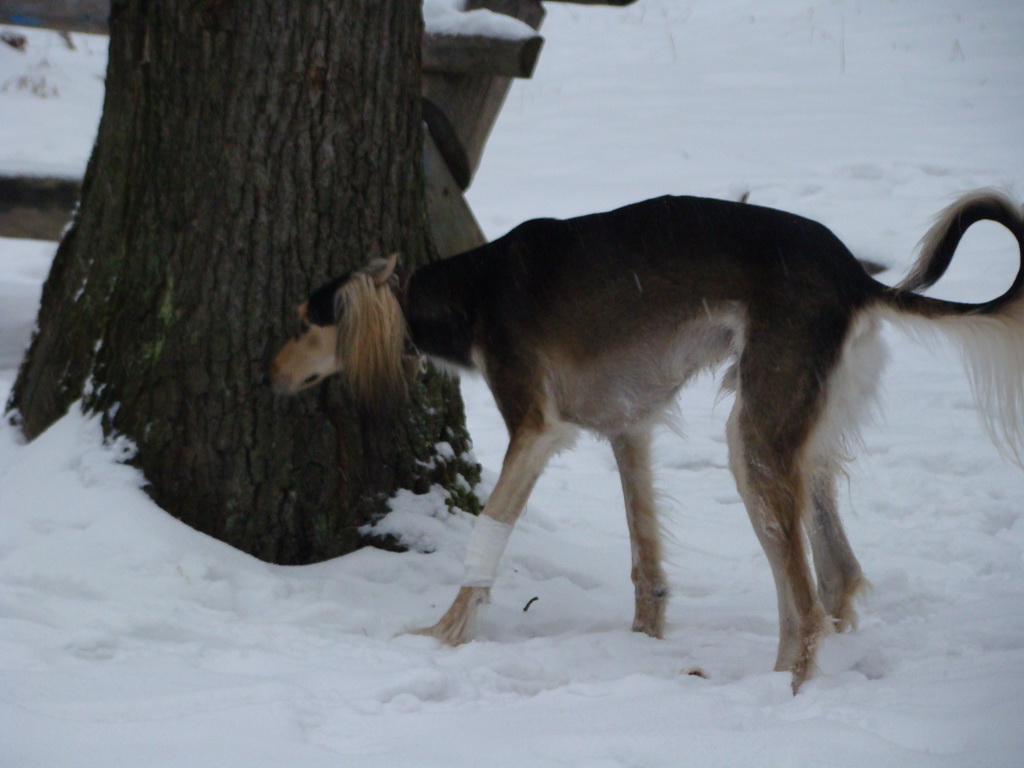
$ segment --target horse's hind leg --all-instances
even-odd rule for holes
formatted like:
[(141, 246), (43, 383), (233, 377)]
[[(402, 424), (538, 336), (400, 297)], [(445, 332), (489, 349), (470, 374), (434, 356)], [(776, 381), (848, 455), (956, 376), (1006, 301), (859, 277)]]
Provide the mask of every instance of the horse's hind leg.
[(853, 602), (858, 593), (869, 585), (851, 548), (838, 513), (835, 472), (823, 467), (812, 474), (810, 490), (813, 511), (807, 526), (808, 537), (811, 545), (817, 580), (817, 589), (819, 597), (836, 630), (842, 632), (856, 627), (857, 617)]
[(775, 666), (776, 671), (792, 671), (794, 692), (812, 674), (817, 645), (827, 626), (814, 586), (803, 545), (802, 518), (808, 504), (804, 479), (796, 468), (784, 471), (765, 463), (766, 456), (744, 437), (743, 410), (740, 406), (730, 420), (730, 463), (755, 532), (770, 564), (776, 586), (779, 618), (779, 643)]
[(660, 529), (658, 524), (650, 464), (650, 450), (651, 434), (649, 429), (642, 428), (614, 437), (611, 442), (622, 485), (632, 552), (632, 579), (635, 590), (635, 611), (632, 630), (658, 638), (663, 636), (668, 589), (661, 563)]
[(814, 465), (809, 466), (808, 452), (818, 422), (824, 411), (826, 383), (842, 344), (842, 334), (816, 335), (813, 327), (800, 334), (793, 329), (783, 338), (773, 327), (751, 325), (740, 362), (736, 401), (728, 426), (731, 466), (754, 529), (769, 561), (777, 589), (779, 620), (779, 643), (775, 669), (791, 671), (793, 692), (813, 673), (817, 646), (829, 627), (812, 576), (804, 542), (804, 527), (810, 515)]

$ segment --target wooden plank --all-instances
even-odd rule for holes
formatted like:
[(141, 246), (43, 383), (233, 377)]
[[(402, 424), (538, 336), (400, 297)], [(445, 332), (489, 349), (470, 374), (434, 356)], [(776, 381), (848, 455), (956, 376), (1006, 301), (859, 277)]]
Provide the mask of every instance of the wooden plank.
[(70, 221), (75, 206), (79, 199), (81, 184), (80, 180), (38, 177), (0, 177), (0, 236), (7, 237), (58, 241)]
[(0, 5), (0, 23), (37, 28), (51, 29), (65, 33), (74, 32), (98, 34), (108, 34), (108, 18), (110, 10), (110, 0), (14, 0)]
[(461, 74), (478, 72), (511, 77), (528, 78), (532, 76), (544, 39), (538, 35), (524, 39), (512, 40), (473, 35), (437, 35), (428, 33), (424, 36), (423, 55), (423, 72)]
[(467, 0), (465, 10), (469, 11), (482, 8), (518, 19), (536, 30), (540, 28), (541, 23), (546, 13), (538, 0)]
[(435, 247), (439, 256), (446, 257), (469, 250), (485, 243), (486, 239), (462, 193), (461, 189), (449, 172), (445, 161), (429, 134), (425, 132), (424, 138), (425, 188), (428, 219)]
[[(463, 74), (425, 73), (423, 77), (423, 95), (443, 113), (452, 128), (450, 140), (438, 143), (444, 157), (456, 164), (462, 163), (467, 170), (458, 180), (463, 189), (468, 186), (480, 162), (485, 144), (507, 95), (512, 82), (510, 77), (470, 71)], [(466, 10), (484, 8), (517, 18), (538, 30), (545, 13), (539, 0), (469, 0)], [(458, 145), (458, 151), (449, 151), (453, 145)]]
[[(0, 23), (23, 26), (52, 29), (63, 32), (78, 32), (98, 34), (108, 34), (108, 19), (110, 7), (110, 0), (11, 0), (0, 5)], [(555, 0), (561, 2), (589, 5), (626, 6), (632, 4), (636, 0)]]

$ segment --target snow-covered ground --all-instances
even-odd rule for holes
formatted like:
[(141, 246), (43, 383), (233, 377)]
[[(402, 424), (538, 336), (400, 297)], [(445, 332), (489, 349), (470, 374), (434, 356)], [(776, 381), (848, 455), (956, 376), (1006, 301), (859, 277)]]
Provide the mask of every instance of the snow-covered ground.
[[(442, 515), (435, 498), (400, 496), (388, 524), (416, 547), (405, 555), (368, 550), (315, 566), (287, 569), (262, 563), (182, 526), (147, 500), (136, 472), (118, 463), (125, 446), (103, 446), (97, 424), (74, 412), (29, 446), (9, 427), (0, 428), (0, 765), (11, 768), (110, 766), (614, 766), (1020, 766), (1024, 746), (1024, 472), (1004, 462), (987, 440), (954, 357), (892, 332), (880, 421), (869, 427), (842, 501), (847, 530), (874, 588), (862, 603), (860, 631), (825, 640), (818, 676), (792, 698), (787, 674), (771, 672), (777, 637), (772, 579), (727, 470), (723, 426), (730, 402), (716, 402), (716, 382), (704, 378), (681, 398), (684, 437), (667, 431), (657, 439), (657, 469), (671, 541), (669, 630), (662, 642), (632, 633), (628, 543), (615, 468), (607, 445), (586, 439), (551, 463), (513, 537), (477, 641), (453, 650), (400, 631), (434, 621), (457, 589), (469, 519)], [(933, 215), (957, 192), (988, 184), (1024, 194), (1024, 9), (1018, 0), (642, 0), (627, 9), (551, 5), (543, 30), (547, 41), (533, 80), (515, 84), (469, 197), (486, 231), (494, 237), (527, 217), (591, 212), (667, 192), (731, 196), (750, 189), (752, 202), (785, 208), (826, 222), (859, 254), (903, 269)], [(0, 44), (0, 171), (80, 174), (98, 118), (104, 50), (102, 38), (77, 38), (72, 52), (55, 36), (30, 34), (27, 54)], [(0, 399), (10, 387), (53, 245), (0, 239)], [(992, 297), (1008, 285), (1018, 265), (1014, 241), (996, 226), (972, 230), (936, 295), (974, 300)], [(466, 380), (464, 390), (477, 455), (493, 484), (505, 433), (481, 381)], [(709, 673), (706, 680), (684, 673), (696, 665)]]

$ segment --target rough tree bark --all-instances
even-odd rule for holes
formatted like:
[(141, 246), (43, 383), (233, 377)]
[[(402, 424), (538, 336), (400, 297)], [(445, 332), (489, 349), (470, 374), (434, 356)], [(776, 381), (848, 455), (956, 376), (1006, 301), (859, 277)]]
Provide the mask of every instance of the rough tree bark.
[(124, 1), (112, 3), (106, 100), (76, 219), (61, 244), (44, 290), (37, 330), (7, 405), (29, 438), (36, 436), (81, 398), (87, 410), (101, 413), (104, 431), (132, 438), (153, 499), (181, 520), (266, 560), (302, 564), (350, 551), (363, 541), (359, 530), (399, 486), (422, 492), (438, 481), (471, 504), (474, 465), (464, 458), (468, 441), (457, 383), (432, 369), (419, 378), (409, 409), (382, 421), (358, 412), (336, 382), (296, 398), (278, 399), (257, 385), (268, 357), (293, 330), (294, 306), (319, 282), (374, 257), (401, 250), (406, 266), (432, 258), (423, 197), (419, 61), (422, 37), (421, 0), (325, 0), (255, 4), (238, 0)]

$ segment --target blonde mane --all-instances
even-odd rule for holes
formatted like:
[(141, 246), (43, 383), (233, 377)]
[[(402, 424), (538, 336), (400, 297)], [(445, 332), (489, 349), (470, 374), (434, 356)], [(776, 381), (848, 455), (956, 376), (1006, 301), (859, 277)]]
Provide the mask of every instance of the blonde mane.
[(353, 396), (362, 406), (370, 410), (385, 410), (403, 401), (409, 395), (402, 356), (406, 334), (406, 324), (403, 312), (391, 285), (397, 254), (386, 260), (376, 260), (365, 270), (356, 273), (340, 287), (335, 297), (336, 315), (339, 319), (337, 339), (337, 358), (342, 364), (342, 373)]

